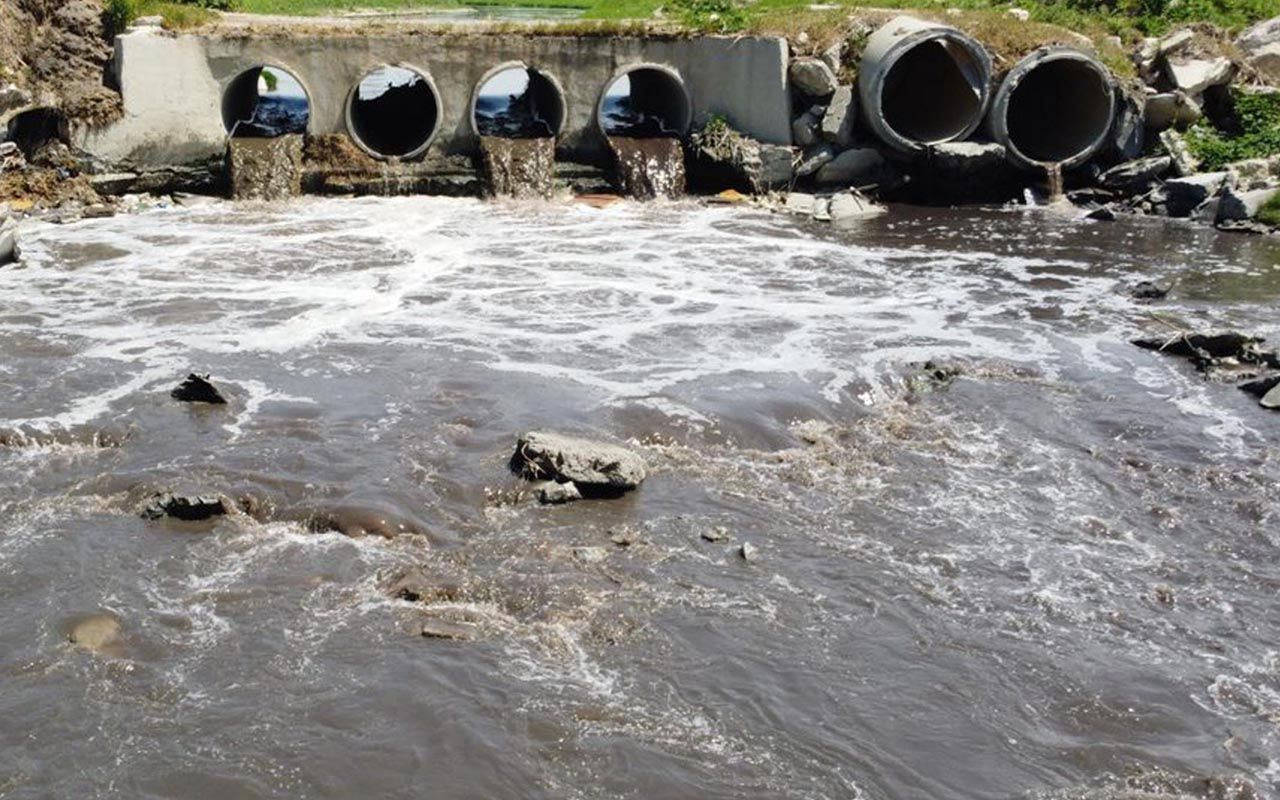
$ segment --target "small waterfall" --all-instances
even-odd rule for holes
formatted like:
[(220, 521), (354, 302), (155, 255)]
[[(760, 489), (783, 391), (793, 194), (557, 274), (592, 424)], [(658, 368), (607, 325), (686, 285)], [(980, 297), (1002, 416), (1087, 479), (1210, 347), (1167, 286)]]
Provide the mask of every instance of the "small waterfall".
[(299, 135), (287, 135), (270, 138), (230, 138), (228, 146), (228, 167), (232, 199), (243, 200), (247, 199), (272, 201), (286, 199), (301, 194), (303, 155), (303, 137)]
[(555, 139), (551, 137), (517, 138), (482, 136), (480, 140), (481, 167), (485, 180), (488, 193), (492, 196), (507, 196), (517, 198), (534, 198), (551, 199), (554, 190), (555, 154)]
[(624, 194), (637, 199), (676, 198), (684, 195), (686, 179), (683, 148), (680, 140), (672, 137), (644, 138), (609, 136), (608, 140), (617, 160), (620, 183)]
[(1045, 166), (1046, 177), (1047, 181), (1047, 203), (1052, 204), (1062, 199), (1064, 195), (1063, 181), (1061, 164), (1056, 161)]

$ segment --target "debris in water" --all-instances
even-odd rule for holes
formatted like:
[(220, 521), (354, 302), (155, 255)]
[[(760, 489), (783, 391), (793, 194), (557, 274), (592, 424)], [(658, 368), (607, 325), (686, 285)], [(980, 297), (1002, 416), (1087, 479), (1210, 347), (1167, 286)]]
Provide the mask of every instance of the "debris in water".
[(425, 638), (430, 638), (460, 641), (470, 640), (474, 638), (474, 627), (466, 624), (456, 623), (443, 620), (430, 619), (422, 623), (420, 630), (421, 636)]
[(227, 508), (223, 499), (218, 495), (198, 496), (185, 496), (169, 494), (161, 494), (155, 496), (142, 512), (143, 519), (157, 520), (166, 517), (187, 521), (200, 521), (227, 514)]
[(171, 391), (171, 397), (183, 402), (196, 402), (214, 404), (227, 404), (226, 400), (221, 393), (209, 380), (209, 374), (190, 373), (183, 383)]
[(1193, 362), (1198, 370), (1203, 371), (1225, 364), (1250, 364), (1280, 369), (1280, 357), (1275, 352), (1261, 350), (1259, 346), (1265, 339), (1236, 332), (1216, 333), (1186, 333), (1167, 338), (1143, 338), (1132, 340), (1133, 344), (1139, 347), (1185, 358)]
[(739, 549), (740, 556), (744, 561), (751, 562), (758, 560), (759, 556), (759, 552), (757, 548), (749, 542), (744, 542)]

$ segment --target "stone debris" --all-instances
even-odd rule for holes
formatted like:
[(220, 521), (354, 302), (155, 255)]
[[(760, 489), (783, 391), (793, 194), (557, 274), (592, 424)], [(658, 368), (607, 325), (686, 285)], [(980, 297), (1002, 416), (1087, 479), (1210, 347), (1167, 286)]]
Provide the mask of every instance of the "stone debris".
[(813, 98), (824, 98), (833, 94), (836, 90), (838, 84), (834, 73), (829, 65), (820, 59), (816, 58), (799, 58), (792, 61), (788, 71), (788, 76), (793, 87), (806, 96)]
[(729, 540), (731, 537), (728, 528), (721, 526), (718, 526), (702, 531), (700, 535), (703, 540), (710, 542), (720, 542)]
[(759, 551), (757, 547), (749, 542), (743, 542), (739, 549), (739, 554), (742, 559), (747, 562), (756, 562), (759, 558)]

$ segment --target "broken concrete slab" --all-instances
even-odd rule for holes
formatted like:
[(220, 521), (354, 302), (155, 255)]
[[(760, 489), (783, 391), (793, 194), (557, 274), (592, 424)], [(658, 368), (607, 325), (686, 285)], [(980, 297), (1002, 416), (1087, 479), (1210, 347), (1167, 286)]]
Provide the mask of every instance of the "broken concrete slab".
[(1235, 73), (1235, 66), (1230, 59), (1222, 57), (1211, 59), (1170, 60), (1166, 62), (1166, 74), (1174, 86), (1190, 96), (1196, 96), (1213, 86), (1223, 85), (1230, 82)]
[(1166, 209), (1169, 216), (1181, 218), (1190, 216), (1213, 196), (1217, 195), (1227, 183), (1229, 175), (1226, 171), (1219, 171), (1174, 178), (1166, 181), (1164, 185)]
[(1179, 90), (1147, 96), (1144, 104), (1143, 119), (1146, 127), (1156, 133), (1175, 126), (1184, 126), (1193, 123), (1201, 117), (1202, 111), (1200, 104)]
[(853, 143), (855, 125), (857, 114), (857, 105), (852, 86), (840, 86), (835, 91), (821, 122), (821, 134), (824, 139), (840, 147), (846, 147)]
[(883, 206), (872, 202), (860, 193), (853, 191), (836, 194), (831, 199), (828, 210), (832, 223), (838, 226), (851, 224), (860, 221), (873, 218), (887, 213), (887, 209)]

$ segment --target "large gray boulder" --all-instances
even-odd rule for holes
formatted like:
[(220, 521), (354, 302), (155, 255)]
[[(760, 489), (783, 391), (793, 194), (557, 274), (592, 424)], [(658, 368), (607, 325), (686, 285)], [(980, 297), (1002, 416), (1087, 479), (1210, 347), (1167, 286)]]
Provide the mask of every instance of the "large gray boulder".
[(807, 177), (815, 173), (824, 166), (834, 160), (836, 156), (836, 149), (829, 143), (822, 143), (805, 152), (801, 160), (795, 167), (795, 177), (800, 178)]
[(1280, 41), (1273, 41), (1249, 53), (1246, 57), (1247, 64), (1273, 86), (1280, 85)]
[(1236, 39), (1236, 44), (1242, 51), (1249, 53), (1280, 41), (1280, 16), (1259, 22), (1244, 30)]
[(1198, 120), (1202, 114), (1202, 109), (1196, 101), (1179, 91), (1161, 93), (1149, 96), (1145, 99), (1143, 116), (1146, 127), (1157, 133), (1174, 126), (1188, 125)]
[(555, 433), (535, 431), (521, 435), (509, 463), (512, 470), (526, 479), (543, 481), (572, 482), (584, 493), (599, 492), (618, 492), (636, 489), (646, 476), (646, 466), (639, 456), (620, 446)]
[(1174, 167), (1173, 159), (1169, 156), (1154, 156), (1120, 164), (1104, 172), (1098, 179), (1099, 184), (1106, 188), (1123, 192), (1139, 192), (1144, 190), (1154, 182), (1168, 174)]
[(822, 106), (814, 106), (794, 119), (792, 123), (792, 138), (795, 145), (802, 148), (807, 148), (817, 143), (820, 139), (822, 120), (825, 110)]
[(1171, 82), (1180, 90), (1192, 97), (1199, 95), (1209, 88), (1229, 83), (1235, 73), (1235, 66), (1229, 58), (1220, 57), (1212, 59), (1199, 59), (1171, 60), (1167, 62), (1166, 73)]
[(837, 89), (837, 79), (830, 66), (820, 59), (814, 58), (798, 58), (791, 63), (788, 74), (792, 86), (802, 94), (811, 97), (825, 97), (830, 95)]

